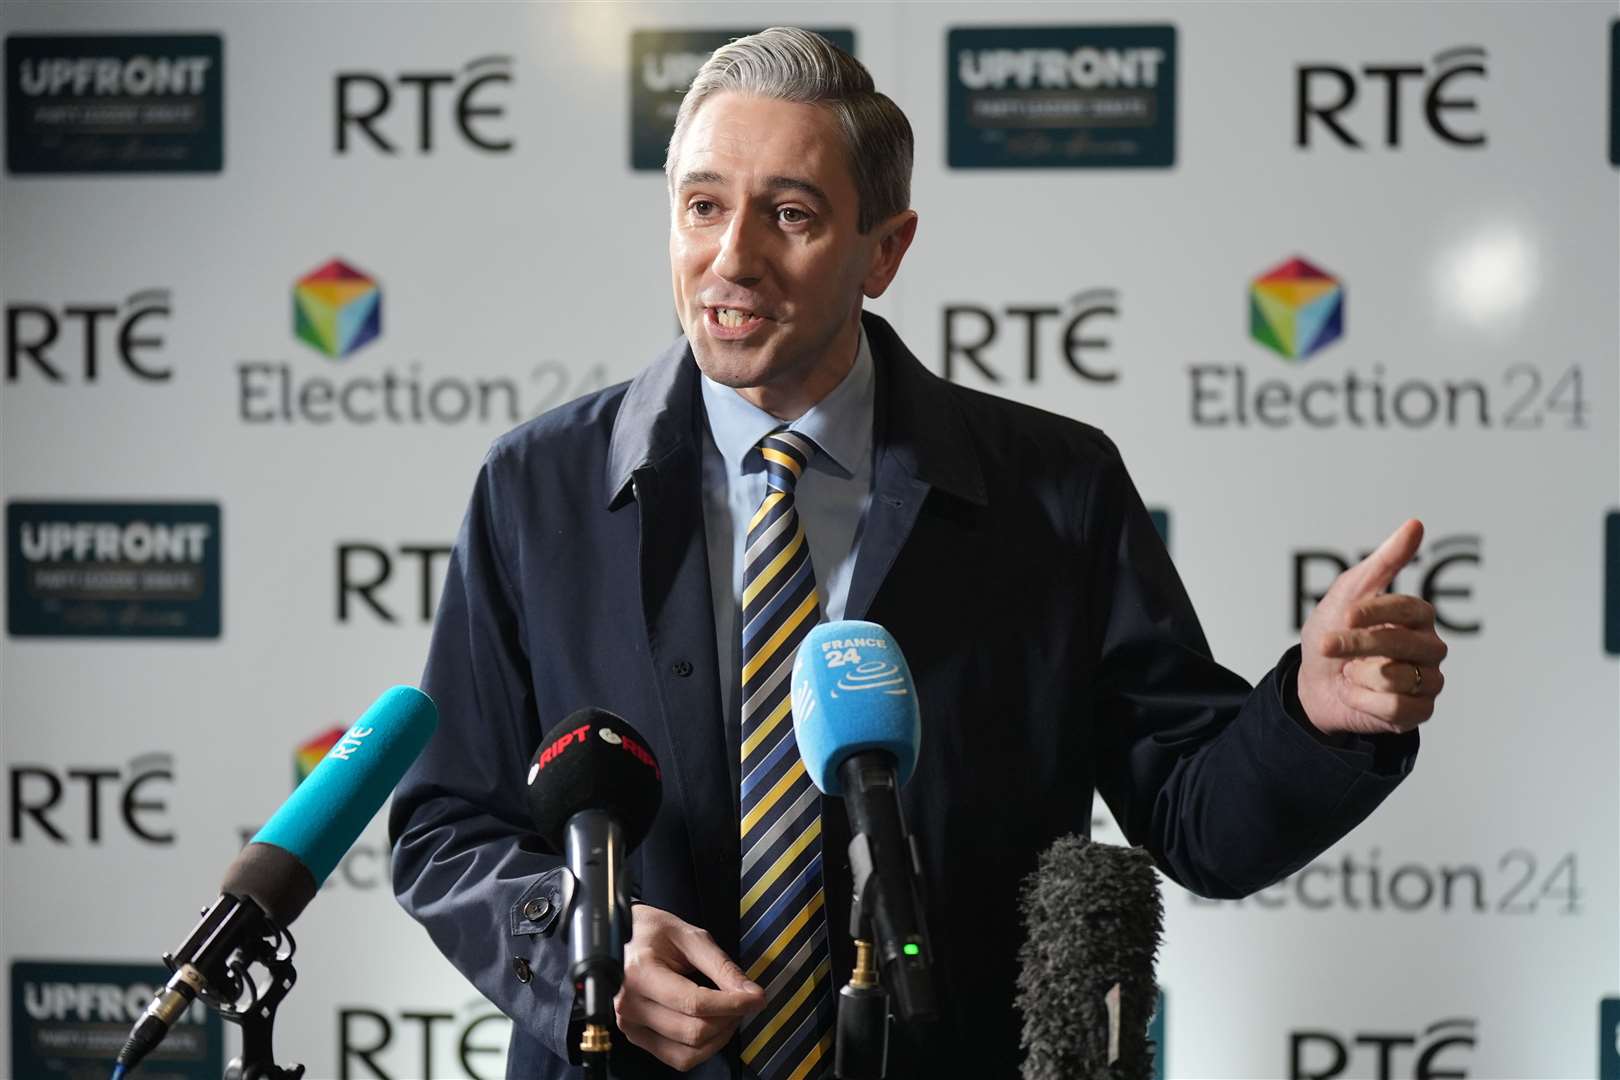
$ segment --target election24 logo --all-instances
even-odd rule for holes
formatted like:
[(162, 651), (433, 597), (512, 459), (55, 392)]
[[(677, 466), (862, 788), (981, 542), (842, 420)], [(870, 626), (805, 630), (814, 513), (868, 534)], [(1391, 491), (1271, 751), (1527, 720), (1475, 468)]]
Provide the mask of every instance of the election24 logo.
[[(309, 372), (291, 359), (244, 359), (236, 364), (238, 420), (250, 425), (434, 425), (485, 424), (506, 429), (549, 408), (606, 384), (605, 370), (600, 363), (577, 369), (551, 358), (525, 363), (526, 368), (483, 375), (429, 374), (420, 360), (401, 364), (384, 338), (383, 285), (379, 277), (346, 258), (332, 257), (295, 279), (292, 286), (290, 336), (329, 361), (341, 361), (342, 376)], [(401, 308), (389, 306), (389, 333), (397, 336)]]
[(1176, 162), (1177, 30), (1171, 25), (1121, 25), (1117, 26), (1011, 26), (950, 29), (946, 53), (948, 163), (953, 168), (1091, 167), (1169, 168)]
[(331, 748), (342, 740), (348, 729), (341, 727), (332, 727), (297, 747), (294, 756), (294, 780), (295, 786), (303, 781), (324, 758)]
[(1250, 331), (1253, 338), (1286, 359), (1302, 361), (1343, 335), (1344, 309), (1344, 288), (1338, 280), (1297, 256), (1274, 268), (1254, 281), (1250, 290)]
[(6, 169), (13, 174), (144, 173), (163, 172), (220, 173), (224, 150), (223, 43), (219, 35), (8, 35), (5, 44), (6, 88)]
[(1585, 393), (1585, 372), (1581, 361), (1526, 359), (1510, 361), (1493, 372), (1471, 362), (1458, 374), (1428, 374), (1448, 356), (1412, 353), (1387, 335), (1394, 312), (1362, 313), (1354, 341), (1347, 330), (1345, 277), (1311, 257), (1296, 254), (1250, 280), (1244, 297), (1249, 340), (1274, 360), (1259, 372), (1242, 360), (1207, 360), (1188, 364), (1188, 414), (1195, 429), (1468, 429), (1524, 432), (1589, 430), (1593, 404)]
[(381, 331), (381, 293), (374, 279), (339, 259), (333, 259), (298, 280), (294, 289), (294, 329), (298, 338), (330, 358), (341, 359), (378, 337)]

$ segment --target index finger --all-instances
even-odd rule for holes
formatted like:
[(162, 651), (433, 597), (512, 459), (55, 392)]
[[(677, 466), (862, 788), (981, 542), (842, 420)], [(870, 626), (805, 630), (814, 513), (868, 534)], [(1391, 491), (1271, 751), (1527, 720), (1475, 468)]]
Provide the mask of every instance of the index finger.
[(763, 1003), (764, 992), (715, 942), (709, 933), (692, 926), (686, 933), (675, 935), (672, 940), (689, 962), (712, 981), (723, 992), (745, 995), (755, 1009)]
[(655, 964), (642, 966), (636, 973), (637, 984), (633, 989), (647, 998), (676, 1012), (702, 1019), (739, 1017), (759, 1008), (762, 995), (733, 990), (714, 990), (704, 987), (670, 968)]
[(1432, 605), (1418, 597), (1400, 594), (1380, 594), (1357, 603), (1350, 611), (1348, 625), (1353, 628), (1393, 625), (1422, 629), (1432, 628), (1435, 623), (1435, 613)]

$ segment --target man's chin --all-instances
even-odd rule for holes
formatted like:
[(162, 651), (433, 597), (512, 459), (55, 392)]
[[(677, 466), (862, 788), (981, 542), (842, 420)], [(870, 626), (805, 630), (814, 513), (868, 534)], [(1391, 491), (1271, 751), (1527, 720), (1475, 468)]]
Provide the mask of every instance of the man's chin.
[(716, 383), (735, 390), (748, 389), (762, 384), (768, 365), (758, 349), (742, 347), (739, 343), (689, 339), (697, 365), (702, 373)]

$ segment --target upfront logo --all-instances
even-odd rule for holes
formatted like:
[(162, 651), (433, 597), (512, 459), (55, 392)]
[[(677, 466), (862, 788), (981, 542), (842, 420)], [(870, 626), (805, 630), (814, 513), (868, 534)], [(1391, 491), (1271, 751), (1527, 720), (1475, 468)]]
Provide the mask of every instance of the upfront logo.
[(7, 505), (9, 574), (8, 627), (16, 636), (141, 636), (218, 637), (221, 623), (220, 510), (216, 504), (12, 503)]
[[(124, 1042), (130, 1028), (169, 976), (160, 964), (131, 964), (85, 961), (53, 962), (16, 959), (11, 962), (11, 1051), (8, 1076), (38, 1080), (104, 1075), (98, 1063), (111, 1061)], [(183, 1080), (218, 1078), (224, 1069), (223, 1024), (219, 1015), (198, 999), (180, 1013), (162, 1043), (146, 1061), (151, 1075)]]
[[(156, 992), (157, 986), (143, 982), (36, 981), (24, 980), (21, 988), (24, 1009), (29, 1018), (38, 1021), (66, 1021), (96, 1023), (130, 1024), (140, 1017)], [(179, 1022), (196, 1025), (204, 1023), (208, 1011), (206, 1003), (198, 999), (182, 1012)]]
[(1105, 167), (1168, 167), (1174, 164), (1176, 117), (1176, 28), (1169, 25), (1070, 26), (957, 27), (948, 32), (946, 55), (948, 162), (952, 168)]
[(7, 93), (6, 168), (17, 174), (220, 172), (224, 158), (223, 99), (223, 39), (217, 35), (8, 35), (5, 41)]
[[(633, 30), (629, 42), (630, 162), (633, 169), (643, 171), (661, 170), (680, 104), (695, 75), (715, 50), (731, 41), (760, 31), (763, 27), (728, 29), (679, 29)], [(812, 30), (849, 54), (855, 53), (855, 38), (852, 30), (816, 29)]]
[(207, 90), (209, 76), (213, 68), (213, 57), (196, 55), (167, 57), (138, 54), (126, 57), (77, 55), (23, 59), (19, 69), (19, 88), (26, 97), (62, 97), (200, 95)]
[(1071, 50), (1047, 48), (999, 49), (963, 49), (957, 55), (957, 74), (963, 85), (974, 90), (1007, 88), (1040, 89), (1154, 88), (1158, 85), (1160, 70), (1169, 57), (1163, 48), (1128, 48), (1118, 49), (1083, 47)]

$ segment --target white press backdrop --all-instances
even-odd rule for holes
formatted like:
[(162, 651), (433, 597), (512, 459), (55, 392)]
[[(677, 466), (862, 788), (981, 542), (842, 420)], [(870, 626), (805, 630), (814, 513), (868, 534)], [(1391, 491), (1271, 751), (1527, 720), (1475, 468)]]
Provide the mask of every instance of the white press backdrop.
[[(1169, 1076), (1595, 1076), (1598, 999), (1620, 993), (1620, 680), (1603, 643), (1604, 514), (1620, 504), (1620, 202), (1607, 148), (1614, 3), (1278, 4), (143, 4), (5, 4), (5, 34), (217, 34), (223, 39), (224, 167), (216, 173), (5, 175), (0, 200), (0, 293), (8, 306), (123, 305), (141, 289), (169, 290), (169, 315), (146, 322), (170, 379), (148, 382), (115, 363), (117, 315), (102, 326), (98, 377), (86, 379), (70, 322), (53, 348), (63, 379), (19, 362), (0, 386), (0, 484), (9, 503), (218, 503), (223, 627), (217, 639), (7, 636), (0, 648), (0, 743), (9, 789), (0, 892), (0, 959), (148, 960), (177, 942), (243, 838), (291, 789), (296, 748), (357, 715), (383, 686), (418, 678), (443, 561), (484, 447), (511, 424), (503, 410), (447, 421), (255, 420), (280, 391), (244, 402), (242, 364), (265, 364), (295, 380), (460, 381), (512, 380), (524, 414), (631, 375), (671, 336), (662, 176), (629, 167), (632, 33), (793, 23), (854, 31), (857, 53), (914, 123), (919, 237), (881, 311), (934, 371), (947, 368), (947, 307), (987, 309), (999, 330), (976, 367), (956, 355), (952, 377), (1098, 424), (1118, 441), (1148, 502), (1169, 514), (1171, 548), (1219, 659), (1253, 679), (1296, 637), (1296, 555), (1366, 550), (1409, 514), (1425, 519), (1431, 541), (1400, 587), (1431, 590), (1452, 631), (1447, 688), (1413, 776), (1368, 822), (1296, 879), (1237, 904), (1206, 904), (1168, 885), (1166, 1062)], [(283, 1011), (277, 1045), (319, 1077), (500, 1076), (501, 1021), (467, 1028), (491, 1011), (392, 901), (380, 817), (298, 925), (300, 984)], [(947, 166), (948, 33), (957, 27), (1175, 26), (1176, 144), (1171, 168), (954, 169)], [(1303, 362), (1287, 363), (1249, 335), (1250, 281), (1297, 255), (1339, 279), (1345, 294), (1345, 336)], [(318, 354), (293, 333), (293, 283), (334, 257), (373, 276), (383, 296), (381, 336), (340, 361)], [(1341, 121), (1364, 145), (1349, 148), (1320, 126), (1296, 145), (1298, 67), (1346, 68), (1360, 89)], [(376, 127), (398, 147), (392, 156), (356, 136), (339, 152), (333, 98), (340, 74), (371, 73), (395, 91)], [(92, 807), (84, 782), (65, 781), (53, 838), (19, 808), (18, 768), (115, 770)], [(1458, 146), (1435, 132), (1423, 104), (1448, 49), (1482, 47), (1484, 74), (1454, 79), (1441, 95), (1474, 102), (1440, 119), (1484, 143)], [(474, 132), (512, 145), (493, 153), (463, 138), (454, 115), (469, 63), (495, 55), (508, 78), (476, 91)], [(124, 788), (152, 753), (172, 756), (172, 774), (140, 789), (138, 820), (175, 835), (150, 844), (120, 821)], [(1110, 310), (1087, 318), (1081, 362), (1118, 378), (1087, 380), (1064, 357), (1075, 296), (1102, 288)], [(408, 74), (443, 72), (426, 152)], [(1386, 84), (1366, 66), (1419, 67), (1398, 85), (1398, 145), (1388, 145)], [(1331, 423), (1311, 423), (1297, 395), (1314, 378), (1330, 382)], [(1467, 382), (1457, 420), (1410, 421)], [(1422, 1058), (1444, 1020), (1466, 1020), (1467, 1039)], [(1364, 382), (1359, 424), (1344, 405), (1349, 377)], [(1306, 584), (1320, 591), (1332, 572), (1306, 555)], [(1399, 1034), (1385, 1062), (1366, 1033)], [(378, 577), (367, 602), (340, 585)], [(1239, 371), (1251, 400), (1236, 419)]]

